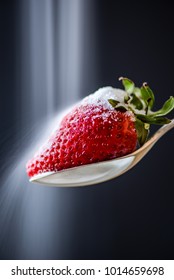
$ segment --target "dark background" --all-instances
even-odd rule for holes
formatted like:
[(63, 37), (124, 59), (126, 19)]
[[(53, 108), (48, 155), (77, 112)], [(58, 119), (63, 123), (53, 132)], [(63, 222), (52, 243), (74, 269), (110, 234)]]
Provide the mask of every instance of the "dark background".
[[(22, 66), (22, 54), (26, 49), (30, 50), (30, 46), (22, 44), (22, 32), (27, 26), (21, 24), (21, 16), (25, 1), (0, 1), (0, 137), (0, 165), (2, 178), (0, 182), (0, 259), (174, 259), (174, 203), (173, 168), (173, 131), (164, 136), (154, 147), (148, 155), (134, 168), (124, 175), (114, 180), (94, 186), (79, 188), (52, 188), (29, 184), (27, 178), (22, 179), (25, 173), (25, 167), (21, 169), (19, 177), (14, 171), (8, 180), (9, 165), (13, 162), (18, 166), (19, 152), (24, 151), (32, 134), (29, 129), (33, 124), (33, 120), (30, 114), (32, 104), (29, 96), (31, 88), (30, 79), (23, 78), (24, 73), (28, 71), (29, 64)], [(174, 94), (173, 81), (174, 46), (173, 35), (173, 7), (166, 1), (158, 1), (158, 5), (148, 5), (147, 1), (140, 1), (135, 4), (118, 1), (80, 1), (84, 3), (94, 3), (84, 20), (83, 46), (84, 50), (83, 67), (83, 78), (81, 88), (82, 97), (102, 86), (109, 85), (116, 87), (121, 86), (117, 80), (118, 76), (127, 76), (133, 80), (139, 85), (145, 81), (149, 83), (156, 94), (156, 108), (160, 107), (169, 96)], [(21, 104), (28, 99), (25, 114), (25, 119)], [(52, 1), (55, 11), (59, 8), (60, 1)], [(37, 115), (40, 120), (44, 117), (45, 111), (43, 106), (41, 113)], [(54, 25), (58, 21), (58, 17), (54, 11)], [(29, 92), (23, 92), (22, 86), (27, 88)], [(61, 96), (62, 92), (56, 92), (57, 98)], [(53, 46), (59, 48), (59, 40)], [(54, 75), (58, 74), (55, 67)], [(29, 133), (24, 137), (27, 129)], [(18, 182), (14, 190), (13, 185)]]

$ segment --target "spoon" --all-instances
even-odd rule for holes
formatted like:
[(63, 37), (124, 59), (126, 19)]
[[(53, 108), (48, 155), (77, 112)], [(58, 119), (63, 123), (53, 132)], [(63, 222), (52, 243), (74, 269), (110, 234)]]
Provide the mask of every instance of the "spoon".
[(30, 179), (30, 182), (33, 182), (45, 184), (52, 186), (67, 187), (84, 186), (91, 185), (103, 182), (117, 177), (121, 175), (126, 172), (138, 163), (149, 151), (158, 140), (166, 133), (171, 129), (174, 128), (174, 118), (170, 123), (163, 126), (140, 148), (128, 155), (118, 158), (97, 163), (93, 163), (77, 167), (71, 168), (56, 172), (46, 172), (35, 176)]

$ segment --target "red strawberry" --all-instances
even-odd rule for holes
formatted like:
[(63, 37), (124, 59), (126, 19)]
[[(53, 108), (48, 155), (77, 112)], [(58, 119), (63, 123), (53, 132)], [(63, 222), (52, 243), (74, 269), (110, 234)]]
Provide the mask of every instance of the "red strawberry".
[(171, 121), (162, 116), (166, 114), (174, 108), (174, 98), (172, 97), (165, 103), (162, 109), (156, 112), (151, 111), (154, 101), (154, 96), (150, 88), (145, 84), (140, 88), (135, 88), (134, 83), (126, 78), (121, 78), (126, 91), (109, 87), (103, 88), (82, 100), (76, 107), (64, 117), (56, 131), (45, 145), (27, 164), (27, 171), (29, 178), (41, 173), (52, 171), (58, 171), (69, 168), (87, 164), (111, 159), (129, 154), (135, 150), (138, 142), (142, 146), (147, 139), (150, 123), (164, 124)]

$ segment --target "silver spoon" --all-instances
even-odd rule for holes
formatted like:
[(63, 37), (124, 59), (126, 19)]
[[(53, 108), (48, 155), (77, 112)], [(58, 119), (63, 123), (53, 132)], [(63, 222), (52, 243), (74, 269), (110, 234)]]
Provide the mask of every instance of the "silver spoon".
[(174, 118), (170, 123), (161, 127), (143, 146), (132, 153), (126, 156), (110, 160), (104, 161), (98, 163), (94, 163), (68, 169), (56, 172), (48, 172), (37, 175), (31, 178), (29, 182), (33, 182), (45, 184), (52, 186), (68, 187), (83, 186), (91, 185), (103, 182), (117, 177), (126, 172), (138, 163), (149, 151), (158, 140), (166, 133), (171, 129), (174, 128)]

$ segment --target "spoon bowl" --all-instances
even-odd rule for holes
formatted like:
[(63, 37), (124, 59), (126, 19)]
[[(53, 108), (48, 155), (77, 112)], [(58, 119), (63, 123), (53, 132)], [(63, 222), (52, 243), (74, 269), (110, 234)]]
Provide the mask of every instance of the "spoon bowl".
[(30, 183), (31, 182), (46, 184), (50, 186), (65, 187), (80, 187), (100, 183), (117, 177), (121, 175), (126, 172), (138, 163), (149, 151), (158, 140), (166, 133), (174, 127), (174, 118), (170, 123), (161, 127), (143, 146), (132, 153), (128, 155), (110, 160), (94, 163), (89, 164), (77, 167), (71, 168), (56, 172), (46, 172), (35, 176), (30, 179)]

